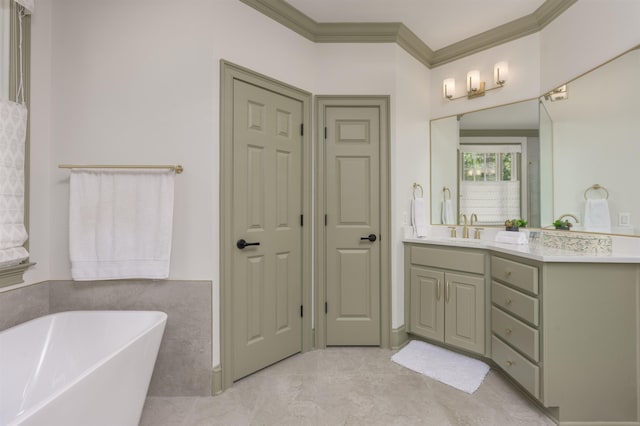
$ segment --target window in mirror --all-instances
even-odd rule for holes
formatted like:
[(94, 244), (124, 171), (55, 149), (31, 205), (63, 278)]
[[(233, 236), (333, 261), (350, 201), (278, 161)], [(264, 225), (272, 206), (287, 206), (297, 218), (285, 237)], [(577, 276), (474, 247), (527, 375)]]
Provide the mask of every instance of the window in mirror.
[(521, 191), (520, 166), (522, 147), (517, 144), (511, 145), (497, 144), (493, 145), (461, 144), (460, 149), (459, 185), (460, 191), (460, 214), (466, 214), (468, 218), (475, 213), (478, 219), (477, 223), (487, 225), (499, 225), (504, 223), (505, 218), (521, 218)]

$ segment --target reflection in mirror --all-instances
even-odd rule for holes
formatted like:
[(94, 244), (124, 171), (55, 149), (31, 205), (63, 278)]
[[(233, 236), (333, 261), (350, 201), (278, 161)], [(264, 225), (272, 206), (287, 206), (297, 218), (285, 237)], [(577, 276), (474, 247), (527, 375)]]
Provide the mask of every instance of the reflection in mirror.
[(553, 182), (553, 149), (552, 126), (551, 120), (545, 108), (540, 107), (539, 121), (540, 165), (540, 223), (544, 226), (553, 223), (554, 219), (553, 215), (554, 211), (553, 201), (554, 197)]
[[(637, 48), (621, 56), (567, 84), (566, 99), (555, 100), (553, 96), (542, 96), (541, 101), (541, 122), (540, 133), (542, 146), (553, 146), (551, 161), (547, 157), (543, 162), (545, 170), (551, 169), (552, 173), (542, 173), (543, 180), (553, 175), (553, 220), (567, 214), (575, 216), (579, 221), (572, 229), (593, 232), (609, 232), (617, 234), (640, 234), (640, 195), (636, 173), (640, 159), (640, 144), (638, 140), (640, 133), (640, 86), (637, 82), (640, 71), (640, 49)], [(542, 181), (542, 190), (545, 194), (551, 185)], [(544, 218), (543, 225), (550, 225), (550, 218)], [(590, 189), (596, 184), (601, 185), (604, 189)]]
[(478, 219), (476, 223), (486, 225), (502, 225), (507, 219), (522, 218), (528, 221), (531, 227), (540, 227), (543, 202), (540, 196), (540, 150), (538, 134), (538, 102), (536, 99), (431, 121), (431, 196), (432, 201), (431, 218), (433, 224), (454, 224), (462, 213), (469, 217), (475, 214)]
[(527, 200), (521, 197), (522, 189), (526, 184), (521, 173), (523, 158), (526, 164), (526, 138), (515, 138), (493, 137), (486, 138), (470, 137), (461, 137), (459, 148), (459, 174), (458, 178), (459, 196), (459, 213), (470, 217), (476, 214), (478, 224), (485, 225), (498, 225), (503, 224), (507, 218), (521, 218), (523, 207)]

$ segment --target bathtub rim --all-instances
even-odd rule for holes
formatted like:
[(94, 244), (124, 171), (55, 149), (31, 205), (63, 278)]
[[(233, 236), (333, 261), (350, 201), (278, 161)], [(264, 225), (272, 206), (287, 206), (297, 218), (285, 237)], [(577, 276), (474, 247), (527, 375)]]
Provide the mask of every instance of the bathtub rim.
[[(161, 325), (163, 328), (158, 346), (162, 343), (162, 339), (168, 318), (167, 313), (161, 311), (141, 310), (73, 310), (71, 311), (63, 311), (52, 313), (35, 318), (16, 325), (7, 329), (0, 331), (0, 338), (6, 331), (19, 329), (25, 327), (30, 323), (50, 317), (86, 314), (106, 314), (110, 315), (123, 314), (127, 315), (135, 313), (140, 314), (147, 313), (157, 315), (158, 319), (154, 321), (140, 332), (132, 336), (125, 344), (120, 346), (115, 350), (100, 358), (88, 368), (79, 373), (73, 380), (57, 389), (49, 395), (31, 406), (30, 408), (20, 413), (9, 421), (8, 426), (18, 425), (40, 409), (44, 407), (52, 401), (88, 376), (95, 370), (104, 365), (138, 341), (144, 336)], [(157, 361), (158, 352), (156, 351), (154, 363)]]

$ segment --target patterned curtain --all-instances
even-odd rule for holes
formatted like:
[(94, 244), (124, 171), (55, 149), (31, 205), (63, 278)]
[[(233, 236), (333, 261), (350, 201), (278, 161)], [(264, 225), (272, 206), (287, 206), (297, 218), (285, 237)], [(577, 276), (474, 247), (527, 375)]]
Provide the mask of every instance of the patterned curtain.
[(27, 126), (27, 109), (25, 105), (6, 100), (0, 99), (0, 267), (15, 265), (28, 258), (29, 254), (23, 245), (27, 239), (27, 234), (24, 224), (24, 179), (25, 145)]

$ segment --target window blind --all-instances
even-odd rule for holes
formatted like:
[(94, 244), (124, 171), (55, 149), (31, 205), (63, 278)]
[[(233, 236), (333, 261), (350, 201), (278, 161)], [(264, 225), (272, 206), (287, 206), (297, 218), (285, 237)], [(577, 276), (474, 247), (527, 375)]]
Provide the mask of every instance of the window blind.
[(10, 101), (0, 99), (0, 267), (14, 265), (19, 263), (28, 258), (29, 254), (23, 245), (27, 239), (27, 233), (24, 224), (24, 194), (25, 190), (24, 179), (25, 145), (27, 126), (27, 109), (25, 105)]

